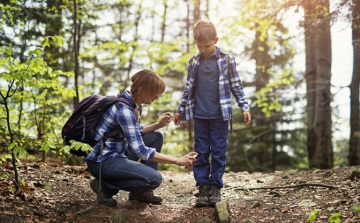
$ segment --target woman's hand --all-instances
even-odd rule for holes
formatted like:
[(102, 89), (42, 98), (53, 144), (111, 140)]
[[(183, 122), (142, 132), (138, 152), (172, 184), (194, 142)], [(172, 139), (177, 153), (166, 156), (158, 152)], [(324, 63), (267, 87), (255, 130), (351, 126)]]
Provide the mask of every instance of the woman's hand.
[(159, 121), (158, 124), (160, 127), (161, 128), (165, 126), (170, 123), (172, 116), (170, 112), (165, 112), (167, 113), (162, 114), (162, 116), (161, 116)]
[(176, 159), (175, 164), (179, 166), (185, 166), (183, 167), (187, 168), (191, 166), (195, 163), (197, 154), (196, 152), (191, 152), (186, 155), (182, 157)]

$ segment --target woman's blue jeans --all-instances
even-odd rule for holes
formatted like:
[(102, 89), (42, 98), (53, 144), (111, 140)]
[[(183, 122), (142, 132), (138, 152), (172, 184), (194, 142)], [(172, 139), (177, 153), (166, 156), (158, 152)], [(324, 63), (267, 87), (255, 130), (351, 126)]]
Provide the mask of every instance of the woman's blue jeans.
[[(130, 152), (128, 158), (121, 158), (117, 157), (111, 158), (103, 162), (102, 165), (101, 185), (102, 191), (105, 195), (110, 197), (118, 193), (119, 190), (132, 191), (147, 191), (156, 189), (162, 182), (162, 176), (157, 170), (157, 163), (145, 161), (138, 162), (138, 158), (135, 154)], [(163, 144), (163, 136), (161, 132), (157, 131), (143, 135), (143, 140), (146, 146), (156, 148), (156, 152), (160, 152)], [(99, 176), (100, 163), (88, 161), (87, 163), (89, 172), (98, 180)]]
[[(195, 150), (198, 154), (196, 158), (196, 161), (193, 166), (193, 170), (194, 176), (196, 182), (196, 186), (207, 185), (213, 185), (222, 188), (223, 186), (223, 182), (222, 178), (225, 170), (226, 162), (226, 157), (228, 130), (228, 121), (223, 121), (223, 119), (200, 119), (194, 118), (194, 126)], [(209, 159), (211, 154), (211, 160)]]

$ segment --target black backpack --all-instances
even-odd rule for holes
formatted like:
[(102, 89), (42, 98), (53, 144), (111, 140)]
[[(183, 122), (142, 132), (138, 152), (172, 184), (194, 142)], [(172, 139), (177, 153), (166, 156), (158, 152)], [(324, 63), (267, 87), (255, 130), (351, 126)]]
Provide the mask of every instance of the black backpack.
[[(135, 104), (131, 101), (125, 97), (121, 95), (115, 96), (105, 96), (91, 95), (82, 100), (76, 107), (72, 114), (65, 124), (62, 129), (62, 137), (64, 145), (71, 145), (70, 140), (74, 140), (79, 142), (86, 143), (93, 147), (99, 142), (94, 139), (95, 130), (99, 122), (105, 111), (107, 111), (111, 106), (117, 102), (121, 102), (126, 104), (131, 107), (135, 108)], [(79, 156), (86, 156), (88, 153), (84, 151), (80, 148), (71, 148), (69, 153)], [(122, 129), (120, 127), (109, 132), (105, 136), (106, 138), (110, 138), (118, 135), (122, 133)]]

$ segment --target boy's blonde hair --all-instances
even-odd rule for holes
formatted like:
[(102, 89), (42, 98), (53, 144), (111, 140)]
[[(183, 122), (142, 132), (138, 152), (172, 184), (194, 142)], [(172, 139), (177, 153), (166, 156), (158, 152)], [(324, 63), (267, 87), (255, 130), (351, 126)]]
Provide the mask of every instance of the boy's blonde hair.
[(212, 22), (208, 20), (200, 20), (195, 24), (193, 32), (194, 39), (195, 41), (200, 43), (209, 41), (214, 40), (217, 36), (216, 28)]

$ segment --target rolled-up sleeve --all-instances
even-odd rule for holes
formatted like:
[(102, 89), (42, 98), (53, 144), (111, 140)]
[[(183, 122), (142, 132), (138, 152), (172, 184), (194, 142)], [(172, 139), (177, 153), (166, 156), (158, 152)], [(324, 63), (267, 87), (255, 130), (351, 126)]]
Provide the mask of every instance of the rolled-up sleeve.
[(123, 106), (117, 106), (118, 110), (116, 117), (116, 119), (118, 123), (121, 127), (123, 131), (124, 136), (128, 143), (130, 148), (131, 149), (135, 152), (138, 157), (143, 160), (147, 160), (152, 159), (157, 149), (149, 147), (146, 147), (142, 139), (141, 132), (143, 129), (144, 125), (138, 126), (136, 122), (135, 113), (134, 109), (131, 108), (125, 105)]

